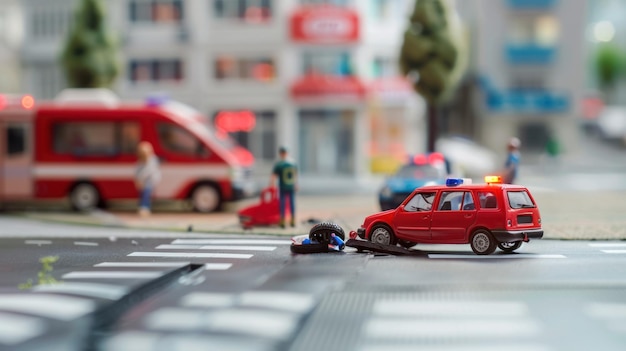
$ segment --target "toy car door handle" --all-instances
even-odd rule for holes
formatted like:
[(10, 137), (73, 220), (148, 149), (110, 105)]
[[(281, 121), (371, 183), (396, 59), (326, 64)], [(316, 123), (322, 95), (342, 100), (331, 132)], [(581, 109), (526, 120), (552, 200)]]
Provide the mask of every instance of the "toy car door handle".
[(469, 218), (473, 217), (473, 214), (465, 214), (464, 216), (465, 218)]

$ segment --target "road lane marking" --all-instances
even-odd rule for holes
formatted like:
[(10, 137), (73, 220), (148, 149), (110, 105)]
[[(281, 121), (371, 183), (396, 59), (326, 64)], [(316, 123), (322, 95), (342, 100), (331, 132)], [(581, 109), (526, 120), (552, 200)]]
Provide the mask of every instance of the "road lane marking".
[(44, 321), (38, 318), (23, 316), (0, 312), (0, 344), (11, 345), (18, 344), (42, 334), (46, 329)]
[(398, 345), (397, 343), (386, 345), (388, 344), (380, 344), (376, 345), (368, 344), (357, 350), (359, 351), (387, 351), (391, 350), (398, 351), (413, 351), (417, 350), (422, 351), (504, 351), (551, 351), (555, 350), (545, 345), (535, 344), (525, 344), (518, 342), (514, 342), (516, 343), (504, 344), (493, 343), (473, 345), (442, 345), (420, 346), (419, 347)]
[(280, 340), (286, 340), (290, 338), (298, 325), (299, 315), (278, 311), (246, 310), (238, 310), (230, 309), (211, 311), (184, 308), (166, 307), (158, 310), (148, 315), (145, 320), (148, 327), (152, 329), (167, 331), (188, 331), (207, 330), (213, 332), (231, 333), (256, 336)]
[(230, 307), (234, 305), (236, 301), (236, 296), (232, 294), (220, 293), (213, 293), (195, 292), (185, 295), (181, 300), (181, 305), (185, 307), (200, 308), (207, 308)]
[(127, 256), (136, 257), (161, 257), (194, 258), (204, 258), (243, 259), (248, 259), (254, 256), (251, 254), (241, 254), (219, 253), (201, 253), (179, 252), (133, 252)]
[(227, 250), (225, 251), (234, 250), (257, 251), (273, 251), (278, 247), (274, 246), (251, 246), (237, 245), (233, 246), (221, 245), (160, 245), (155, 248), (158, 249), (167, 249), (200, 250)]
[(17, 312), (30, 314), (59, 320), (68, 321), (81, 317), (93, 311), (95, 307), (95, 303), (93, 300), (74, 297), (49, 294), (21, 294), (17, 295), (0, 295), (0, 310)]
[(218, 310), (207, 313), (206, 322), (210, 330), (228, 333), (234, 333), (251, 335), (285, 341), (289, 339), (296, 330), (300, 315), (279, 311), (245, 310)]
[(170, 244), (181, 244), (204, 245), (292, 245), (292, 240), (268, 239), (258, 239), (260, 240), (252, 239), (176, 239)]
[(62, 276), (62, 279), (152, 279), (157, 278), (163, 275), (163, 272), (132, 271), (77, 271), (68, 273)]
[(626, 243), (589, 243), (591, 244), (587, 244), (591, 247), (626, 247)]
[(130, 331), (129, 332), (125, 332), (113, 336), (105, 340), (103, 350), (110, 351), (122, 351), (130, 350), (128, 351), (143, 350), (157, 350), (159, 347), (159, 342), (162, 341), (162, 335), (158, 334), (138, 331)]
[(539, 335), (541, 331), (539, 324), (528, 318), (480, 318), (440, 320), (436, 319), (420, 320), (412, 318), (382, 317), (375, 317), (366, 322), (362, 334), (369, 338), (384, 339), (428, 339), (439, 338), (443, 339), (462, 338), (471, 338), (475, 339), (486, 338), (509, 338), (532, 337)]
[(614, 319), (621, 319), (626, 320), (626, 304), (620, 303), (590, 303), (585, 309), (587, 314), (593, 317), (599, 318)]
[(25, 240), (25, 244), (30, 245), (48, 245), (52, 244), (52, 241), (48, 240)]
[(208, 263), (204, 264), (204, 269), (207, 270), (227, 270), (232, 267), (232, 264), (230, 263)]
[(559, 259), (566, 258), (566, 255), (554, 254), (505, 254), (491, 255), (451, 254), (428, 254), (428, 258), (439, 259), (520, 259), (524, 258), (545, 259)]
[(41, 285), (33, 287), (33, 291), (44, 292), (65, 293), (104, 299), (115, 300), (119, 299), (128, 293), (129, 288), (124, 286), (107, 284), (94, 283), (64, 282), (62, 284), (46, 285)]
[(422, 317), (426, 316), (483, 317), (522, 317), (529, 314), (528, 307), (524, 303), (512, 301), (496, 301), (492, 302), (484, 301), (436, 301), (392, 300), (380, 300), (375, 302), (372, 312), (376, 316)]
[(626, 250), (600, 250), (603, 252), (609, 254), (626, 254)]
[(112, 267), (143, 268), (150, 268), (155, 267), (153, 268), (174, 267), (182, 267), (190, 264), (190, 262), (100, 262), (102, 263), (95, 264), (94, 267)]
[(314, 307), (315, 301), (313, 297), (309, 294), (274, 291), (251, 291), (240, 294), (239, 301), (239, 305), (249, 307), (258, 307), (300, 313), (305, 313), (309, 311)]
[(79, 246), (99, 246), (99, 243), (95, 242), (88, 242), (76, 241), (75, 240), (74, 245)]

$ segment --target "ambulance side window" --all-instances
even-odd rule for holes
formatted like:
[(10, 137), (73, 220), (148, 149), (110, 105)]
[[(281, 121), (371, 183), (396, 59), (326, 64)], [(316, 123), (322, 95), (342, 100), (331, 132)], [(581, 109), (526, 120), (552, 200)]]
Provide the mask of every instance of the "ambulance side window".
[(208, 152), (200, 140), (188, 131), (176, 125), (168, 123), (159, 123), (157, 126), (157, 130), (160, 143), (165, 150), (177, 154), (196, 157), (204, 157), (208, 156)]
[(82, 157), (108, 157), (117, 155), (120, 151), (116, 135), (116, 123), (112, 122), (61, 122), (53, 124), (53, 149), (55, 153), (65, 155), (72, 155)]
[(9, 125), (6, 130), (6, 154), (9, 156), (13, 156), (23, 154), (26, 150), (26, 134), (25, 130), (23, 126), (13, 126)]

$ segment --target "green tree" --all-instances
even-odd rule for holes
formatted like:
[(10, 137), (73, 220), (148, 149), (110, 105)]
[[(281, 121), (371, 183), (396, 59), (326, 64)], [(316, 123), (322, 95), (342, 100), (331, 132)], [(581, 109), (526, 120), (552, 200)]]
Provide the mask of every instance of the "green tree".
[(117, 57), (117, 45), (106, 30), (104, 9), (101, 0), (81, 0), (80, 6), (77, 7), (72, 28), (67, 37), (61, 58), (63, 69), (69, 86), (75, 88), (105, 88), (111, 86), (119, 72)]
[(609, 103), (612, 103), (615, 88), (620, 76), (622, 75), (624, 66), (624, 59), (626, 59), (619, 47), (618, 48), (615, 44), (608, 43), (600, 45), (596, 52), (594, 61), (595, 71), (598, 83), (605, 96), (605, 100)]
[(400, 69), (404, 74), (414, 78), (414, 89), (426, 100), (428, 107), (428, 138), (427, 145), (428, 151), (434, 151), (434, 146), (438, 133), (438, 119), (437, 106), (449, 99), (465, 68), (466, 58), (460, 23), (456, 14), (447, 2), (439, 0), (416, 0), (414, 11), (410, 18), (410, 24), (404, 35), (404, 39), (400, 55)]

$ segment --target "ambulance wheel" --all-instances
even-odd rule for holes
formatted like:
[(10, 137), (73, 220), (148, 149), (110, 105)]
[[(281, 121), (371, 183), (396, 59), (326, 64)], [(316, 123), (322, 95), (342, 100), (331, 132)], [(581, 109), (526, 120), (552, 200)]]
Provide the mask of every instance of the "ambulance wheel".
[(471, 247), (475, 254), (480, 255), (488, 255), (494, 252), (496, 248), (497, 244), (492, 234), (488, 231), (483, 229), (479, 229), (473, 233), (470, 242)]
[(345, 234), (343, 229), (338, 225), (334, 223), (328, 222), (323, 222), (315, 225), (310, 229), (309, 234), (309, 239), (316, 242), (324, 244), (329, 244), (330, 242), (331, 234), (333, 233), (343, 240), (345, 240)]
[(193, 208), (196, 212), (207, 213), (217, 211), (221, 206), (221, 195), (219, 191), (215, 186), (207, 184), (201, 184), (194, 188), (191, 194), (190, 198)]
[(96, 187), (92, 184), (88, 183), (79, 183), (73, 187), (70, 193), (70, 202), (73, 209), (77, 211), (89, 211), (97, 208), (100, 202), (100, 196), (99, 192)]

